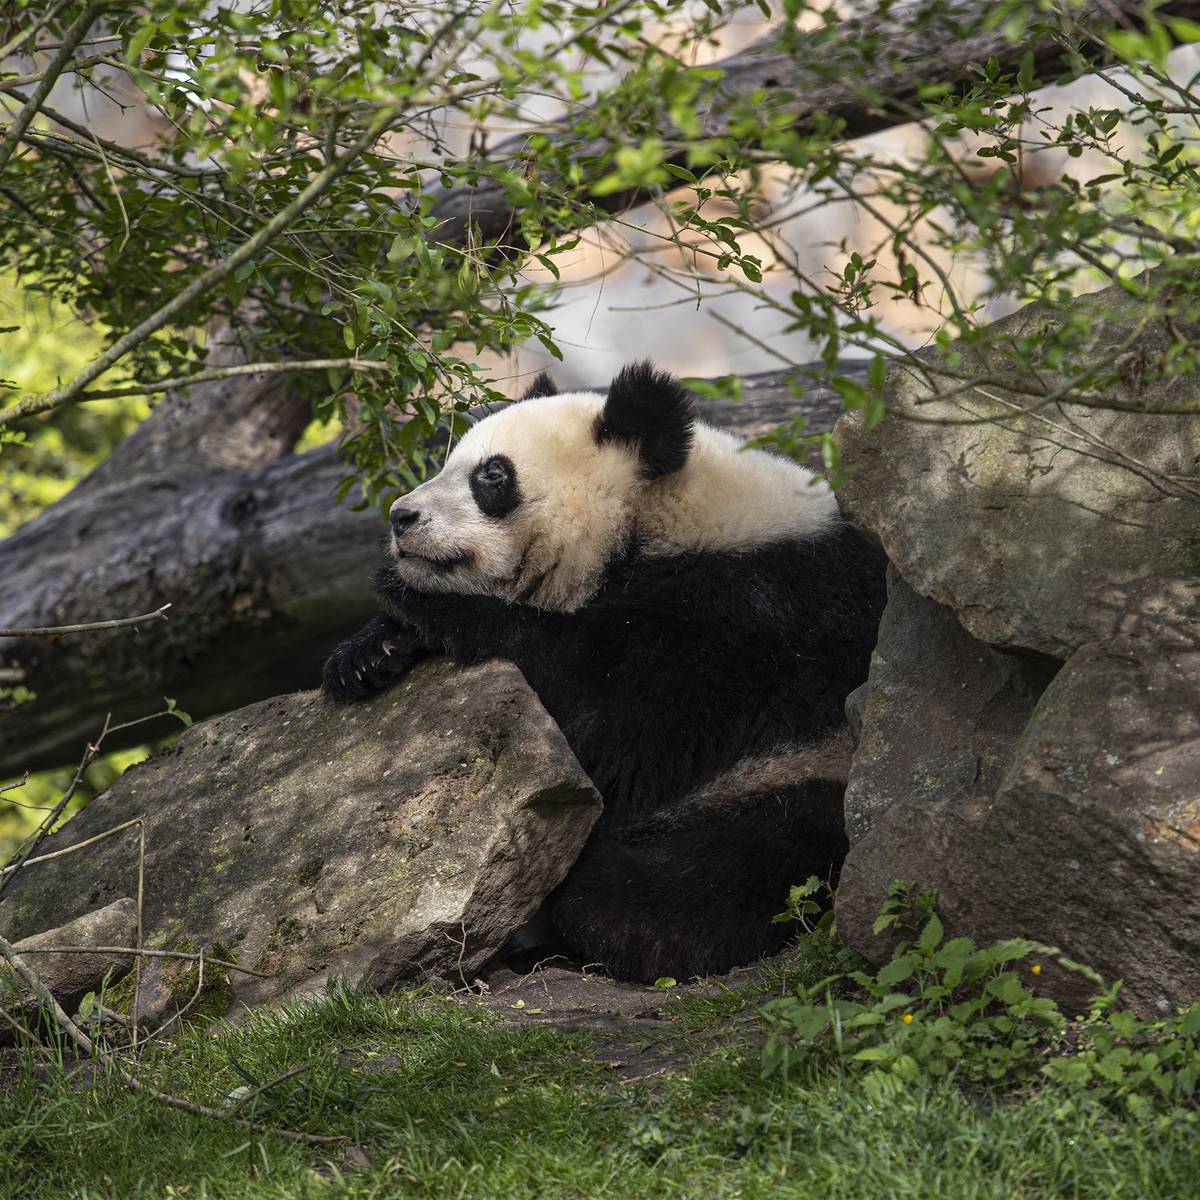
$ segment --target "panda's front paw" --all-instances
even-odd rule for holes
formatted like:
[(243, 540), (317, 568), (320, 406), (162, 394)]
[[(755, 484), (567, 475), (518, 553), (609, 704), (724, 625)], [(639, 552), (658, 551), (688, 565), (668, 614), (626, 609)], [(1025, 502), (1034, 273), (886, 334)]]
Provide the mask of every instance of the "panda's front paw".
[(364, 629), (339, 645), (324, 664), (322, 692), (336, 703), (350, 703), (362, 700), (384, 689), (404, 675), (424, 653), (411, 632), (387, 618), (377, 618)]
[(325, 696), (337, 703), (351, 703), (366, 698), (386, 685), (386, 680), (380, 681), (369, 663), (363, 663), (359, 655), (355, 653), (353, 647), (347, 642), (338, 647), (326, 662), (323, 669), (322, 690)]

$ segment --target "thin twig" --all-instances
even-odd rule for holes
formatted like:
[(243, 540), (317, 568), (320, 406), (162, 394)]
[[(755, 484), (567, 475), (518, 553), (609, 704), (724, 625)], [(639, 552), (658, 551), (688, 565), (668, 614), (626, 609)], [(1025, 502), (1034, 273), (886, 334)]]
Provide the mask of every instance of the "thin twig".
[(307, 1071), (320, 1064), (324, 1059), (313, 1059), (289, 1070), (269, 1080), (251, 1091), (246, 1095), (238, 1099), (232, 1107), (236, 1110), (245, 1106), (279, 1084)]
[[(43, 855), (26, 857), (20, 862), (0, 869), (0, 877), (8, 876), (29, 865), (33, 865), (72, 854), (142, 823), (143, 818), (138, 816), (85, 840), (59, 850)], [(54, 812), (53, 808), (48, 811)]]
[(109, 731), (111, 718), (110, 713), (106, 718), (100, 735), (96, 742), (88, 744), (70, 783), (63, 795), (41, 823), (28, 843), (11, 864), (0, 871), (0, 897), (4, 893), (36, 849), (46, 837), (73, 797), (80, 784), (87, 769), (98, 754), (100, 746)]
[(38, 636), (54, 636), (132, 626), (155, 620), (167, 620), (166, 612), (172, 605), (168, 603), (154, 611), (134, 617), (51, 627), (0, 629), (0, 637), (24, 638)]
[(34, 1033), (33, 1033), (3, 1008), (0, 1008), (0, 1019), (4, 1020), (12, 1029), (25, 1037), (31, 1042), (37, 1045), (41, 1044), (39, 1040)]
[(103, 1004), (97, 1000), (93, 1000), (94, 1010), (101, 1016), (124, 1026), (128, 1028), (131, 1024), (129, 1017)]
[[(41, 107), (42, 114), (88, 142), (97, 143), (109, 153), (120, 159), (135, 163), (148, 170), (189, 178), (217, 177), (225, 173), (219, 168), (197, 168), (160, 159), (100, 137), (88, 128), (44, 103)], [(59, 140), (81, 151), (90, 151), (89, 146), (63, 139)], [(12, 90), (11, 94), (19, 101), (26, 102), (27, 98), (22, 93)], [(26, 135), (52, 136), (41, 131), (27, 130)]]
[[(145, 822), (140, 817), (137, 822), (138, 828), (138, 870), (136, 900), (136, 947), (140, 951), (144, 948), (144, 889), (145, 867)], [(131, 1004), (132, 1029), (131, 1038), (132, 1047), (136, 1050), (138, 1035), (138, 1015), (142, 974), (142, 954), (135, 956), (134, 971), (134, 992)], [(203, 980), (203, 956), (200, 960), (200, 976)], [(202, 947), (200, 951), (201, 957), (203, 953)]]
[(150, 383), (139, 383), (131, 386), (85, 392), (78, 397), (78, 402), (152, 394), (227, 378), (267, 373), (278, 373), (326, 369), (341, 369), (359, 372), (378, 370), (387, 371), (393, 369), (389, 363), (355, 358), (299, 360), (275, 362), (260, 362), (207, 370), (193, 374)]
[(7, 128), (0, 144), (0, 173), (3, 171), (26, 130), (36, 116), (59, 76), (71, 59), (77, 47), (107, 3), (90, 3), (80, 14), (68, 30), (58, 51), (47, 68), (35, 91)]
[[(34, 74), (0, 79), (0, 94), (12, 92), (16, 89), (37, 83), (43, 80), (47, 72), (39, 72)], [(60, 71), (60, 75), (65, 74), (78, 73), (94, 66), (105, 58), (105, 54), (95, 54), (64, 66)]]
[[(104, 954), (138, 956), (144, 958), (160, 958), (189, 961), (199, 961), (199, 953), (159, 950), (145, 947), (125, 946), (40, 945), (35, 948), (22, 949), (22, 955), (61, 954)], [(277, 976), (254, 970), (231, 961), (215, 958), (207, 954), (203, 960), (210, 965), (227, 969), (258, 978), (269, 979)]]

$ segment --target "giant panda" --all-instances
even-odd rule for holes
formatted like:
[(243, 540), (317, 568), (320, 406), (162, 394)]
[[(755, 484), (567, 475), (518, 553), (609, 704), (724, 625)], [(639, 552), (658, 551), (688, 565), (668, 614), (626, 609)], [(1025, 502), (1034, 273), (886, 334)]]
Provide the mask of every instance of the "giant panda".
[(644, 362), (621, 370), (606, 393), (559, 393), (543, 374), (523, 399), (483, 418), (453, 447), (440, 474), (395, 502), (390, 511), (392, 562), (376, 576), (382, 614), (337, 648), (325, 666), (324, 692), (335, 701), (350, 702), (385, 687), (430, 653), (467, 664), (497, 655), (517, 664), (602, 794), (605, 808), (578, 862), (546, 908), (570, 951), (622, 978), (650, 980), (726, 971), (780, 945), (788, 932), (773, 921), (794, 882), (835, 873), (846, 850), (841, 801), (848, 753), (843, 701), (865, 679), (884, 600), (883, 555), (844, 524), (827, 484), (790, 460), (755, 449), (697, 420), (689, 393), (677, 380)]

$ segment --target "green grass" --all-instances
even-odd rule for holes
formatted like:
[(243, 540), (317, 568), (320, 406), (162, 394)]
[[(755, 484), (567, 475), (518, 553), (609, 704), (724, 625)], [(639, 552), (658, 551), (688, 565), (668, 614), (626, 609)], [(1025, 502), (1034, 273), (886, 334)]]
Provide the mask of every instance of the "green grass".
[[(507, 1026), (488, 1014), (424, 991), (382, 997), (335, 995), (310, 1008), (256, 1014), (242, 1028), (188, 1031), (149, 1064), (159, 1086), (216, 1106), (249, 1076), (263, 1081), (305, 1062), (314, 1066), (273, 1090), (279, 1101), (261, 1119), (290, 1128), (345, 1135), (359, 1165), (348, 1165), (345, 1147), (307, 1147), (165, 1108), (104, 1076), (24, 1069), (0, 1084), (0, 1197), (219, 1197), (281, 1200), (285, 1197), (566, 1198), (702, 1197), (965, 1200), (1033, 1197), (1192, 1198), (1200, 1178), (1200, 1127), (1187, 1121), (1148, 1129), (1053, 1087), (1019, 1099), (985, 1101), (962, 1092), (951, 1082), (877, 1082), (830, 1068), (803, 1080), (763, 1081), (745, 1018), (765, 987), (760, 981), (711, 1002), (688, 1002), (678, 1026), (686, 1043), (698, 1047), (685, 1071), (631, 1085), (597, 1060), (588, 1041), (544, 1026)], [(732, 1015), (739, 1020), (739, 1036), (720, 1037)]]

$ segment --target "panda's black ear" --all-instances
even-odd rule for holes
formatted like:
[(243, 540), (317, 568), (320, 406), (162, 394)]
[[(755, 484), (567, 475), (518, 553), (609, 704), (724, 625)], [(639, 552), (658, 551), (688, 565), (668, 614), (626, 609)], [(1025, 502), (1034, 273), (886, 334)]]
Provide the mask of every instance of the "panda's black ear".
[(535, 378), (520, 399), (522, 401), (540, 397), (552, 396), (559, 394), (559, 390), (554, 383), (548, 371), (542, 371)]
[(678, 471), (686, 461), (691, 445), (695, 412), (691, 397), (681, 383), (668, 373), (656, 369), (647, 361), (624, 367), (613, 380), (597, 426), (597, 440), (602, 444), (608, 441), (626, 442), (636, 447), (646, 476), (652, 479)]

